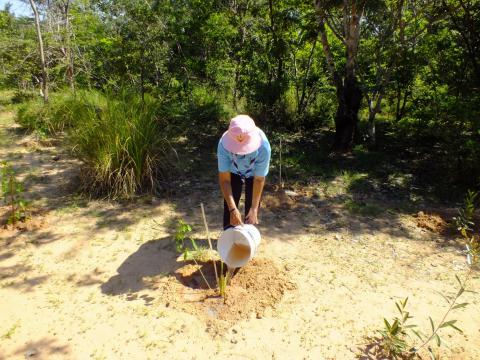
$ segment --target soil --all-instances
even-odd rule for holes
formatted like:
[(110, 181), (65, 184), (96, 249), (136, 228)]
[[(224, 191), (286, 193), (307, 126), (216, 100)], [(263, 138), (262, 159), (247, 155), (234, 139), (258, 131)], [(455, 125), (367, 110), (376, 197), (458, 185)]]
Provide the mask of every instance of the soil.
[[(40, 214), (31, 218), (32, 223), (40, 220), (42, 225), (25, 230), (0, 230), (0, 359), (181, 359), (381, 359), (382, 355), (371, 341), (383, 327), (384, 320), (398, 316), (394, 303), (407, 297), (411, 321), (427, 334), (430, 327), (429, 316), (437, 324), (449, 307), (441, 295), (455, 295), (459, 289), (455, 275), (463, 279), (467, 271), (463, 242), (459, 237), (419, 227), (418, 218), (387, 197), (382, 200), (383, 213), (375, 217), (351, 213), (342, 201), (350, 194), (320, 199), (306, 196), (315, 189), (289, 188), (289, 195), (266, 189), (265, 197), (279, 204), (264, 202), (259, 215), (262, 240), (255, 258), (234, 275), (227, 289), (226, 301), (205, 286), (198, 269), (200, 265), (210, 284), (215, 282), (211, 264), (178, 262), (173, 239), (178, 219), (193, 225), (192, 237), (200, 244), (207, 244), (199, 205), (203, 202), (214, 245), (222, 227), (222, 200), (215, 177), (180, 186), (177, 195), (159, 198), (148, 195), (129, 202), (113, 202), (91, 199), (76, 192), (82, 164), (54, 141), (40, 143), (22, 131), (11, 120), (14, 113), (0, 112), (0, 158), (12, 162), (20, 180), (25, 182), (25, 197)], [(480, 359), (480, 275), (475, 270), (468, 287), (478, 293), (466, 292), (460, 298), (469, 306), (455, 310), (448, 316), (463, 332), (441, 328), (442, 344), (439, 352), (444, 359)], [(442, 213), (442, 207), (432, 207), (431, 213)], [(423, 203), (416, 211), (427, 208)]]
[[(240, 320), (245, 320), (251, 318), (262, 318), (267, 313), (271, 316), (276, 306), (282, 299), (286, 291), (294, 291), (296, 287), (289, 279), (285, 271), (281, 269), (268, 259), (254, 259), (244, 267), (236, 270), (228, 284), (225, 298), (219, 296), (218, 289), (213, 290), (208, 288), (203, 276), (211, 287), (215, 288), (216, 281), (214, 268), (211, 262), (200, 264), (188, 264), (175, 271), (175, 277), (169, 277), (161, 281), (159, 285), (164, 295), (164, 299), (170, 307), (184, 311), (200, 318), (207, 324), (208, 331), (213, 335), (222, 334)], [(220, 273), (220, 266), (217, 262), (217, 272)], [(184, 287), (179, 287), (179, 281)]]
[(454, 233), (452, 224), (444, 219), (441, 215), (437, 214), (431, 214), (421, 211), (416, 214), (417, 226), (423, 228), (438, 234), (450, 234)]

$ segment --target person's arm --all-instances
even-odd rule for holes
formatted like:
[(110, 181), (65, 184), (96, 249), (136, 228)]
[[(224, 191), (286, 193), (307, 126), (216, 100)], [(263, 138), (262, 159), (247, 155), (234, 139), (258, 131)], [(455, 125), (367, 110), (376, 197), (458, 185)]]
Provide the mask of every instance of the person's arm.
[(254, 176), (253, 185), (252, 204), (246, 219), (245, 222), (248, 224), (258, 224), (258, 211), (260, 203), (261, 196), (265, 182), (265, 176)]
[(246, 218), (245, 222), (249, 224), (258, 224), (258, 214), (261, 196), (264, 186), (266, 177), (269, 171), (270, 160), (271, 156), (271, 148), (267, 138), (266, 140), (266, 136), (263, 140), (256, 162), (255, 162), (253, 174), (254, 176), (252, 196), (252, 205)]
[(219, 172), (219, 182), (222, 193), (224, 198), (227, 203), (230, 213), (230, 225), (236, 226), (242, 224), (241, 214), (237, 208), (233, 197), (231, 183), (231, 174), (228, 170), (228, 172)]

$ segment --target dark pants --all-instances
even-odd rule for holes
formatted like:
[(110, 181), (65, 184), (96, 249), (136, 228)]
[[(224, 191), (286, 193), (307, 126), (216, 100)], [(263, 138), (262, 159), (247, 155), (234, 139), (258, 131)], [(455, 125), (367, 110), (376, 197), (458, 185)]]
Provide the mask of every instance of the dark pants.
[[(243, 184), (242, 178), (238, 175), (231, 173), (231, 181), (232, 193), (237, 209), (241, 197)], [(253, 183), (254, 177), (244, 178), (245, 186), (245, 216), (247, 216), (252, 204), (253, 187)], [(223, 223), (224, 229), (230, 227), (230, 213), (229, 209), (225, 200), (224, 201), (224, 212)]]

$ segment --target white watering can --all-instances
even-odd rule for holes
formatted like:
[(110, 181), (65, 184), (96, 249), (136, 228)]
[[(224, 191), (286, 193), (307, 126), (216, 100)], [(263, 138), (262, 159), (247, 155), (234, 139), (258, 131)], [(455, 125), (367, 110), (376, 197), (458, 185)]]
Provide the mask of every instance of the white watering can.
[(247, 262), (253, 258), (261, 241), (261, 236), (259, 231), (254, 225), (248, 224), (244, 224), (235, 227), (231, 227), (224, 231), (217, 242), (217, 249), (221, 259), (230, 268), (236, 268), (244, 266)]

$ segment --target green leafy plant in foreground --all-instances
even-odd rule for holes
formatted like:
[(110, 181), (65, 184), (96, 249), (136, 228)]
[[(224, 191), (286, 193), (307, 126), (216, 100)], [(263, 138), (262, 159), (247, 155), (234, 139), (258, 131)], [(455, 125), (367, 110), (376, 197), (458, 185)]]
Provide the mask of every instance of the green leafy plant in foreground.
[(462, 237), (467, 241), (466, 247), (467, 263), (471, 266), (478, 264), (480, 255), (480, 235), (475, 233), (474, 229), (475, 225), (474, 221), (475, 205), (475, 201), (479, 193), (469, 190), (466, 195), (464, 201), (464, 206), (458, 210), (458, 216), (453, 218), (457, 226), (457, 230), (461, 233)]
[(409, 312), (405, 310), (408, 299), (407, 297), (402, 301), (395, 303), (401, 317), (395, 317), (391, 324), (386, 318), (384, 321), (385, 328), (379, 331), (382, 337), (383, 342), (382, 346), (387, 356), (392, 357), (395, 359), (402, 354), (403, 354), (409, 349), (405, 338), (407, 334), (407, 329), (415, 327), (415, 325), (407, 325), (407, 321), (412, 318), (409, 314)]
[(188, 236), (186, 235), (192, 231), (192, 227), (181, 219), (178, 222), (175, 235), (174, 237), (175, 241), (175, 247), (177, 252), (185, 254), (188, 254), (188, 249), (185, 244), (186, 240), (190, 240), (192, 246), (196, 251), (198, 248), (194, 240)]
[[(175, 243), (176, 251), (182, 254), (183, 261), (193, 260), (198, 267), (197, 258), (202, 249), (198, 247), (194, 239), (186, 235), (192, 231), (192, 227), (181, 219), (178, 222), (176, 231), (174, 239), (175, 239)], [(199, 266), (199, 271), (202, 277), (209, 289), (211, 289), (210, 285), (202, 271)], [(193, 253), (187, 246), (186, 243), (189, 239), (193, 249)]]
[[(429, 317), (431, 329), (426, 334), (417, 329), (416, 325), (406, 325), (407, 320), (411, 318), (405, 308), (407, 303), (407, 299), (399, 303), (395, 304), (400, 313), (400, 318), (395, 317), (391, 325), (385, 318), (384, 320), (385, 328), (379, 331), (381, 338), (381, 346), (386, 356), (395, 359), (406, 359), (415, 357), (422, 349), (427, 348), (430, 355), (431, 359), (438, 359), (439, 355), (433, 350), (430, 344), (434, 341), (437, 347), (441, 346), (443, 342), (440, 334), (440, 330), (449, 327), (461, 333), (464, 333), (457, 325), (457, 320), (452, 319), (448, 320), (449, 315), (454, 310), (466, 307), (468, 303), (458, 301), (464, 292), (473, 292), (467, 289), (468, 283), (472, 275), (474, 268), (478, 265), (480, 254), (480, 239), (478, 235), (474, 233), (474, 227), (473, 216), (475, 211), (475, 207), (474, 203), (477, 193), (470, 191), (466, 195), (463, 208), (459, 209), (459, 216), (454, 219), (461, 234), (467, 242), (465, 252), (467, 259), (468, 270), (462, 280), (457, 274), (455, 277), (458, 283), (459, 287), (454, 296), (450, 295), (440, 294), (446, 301), (449, 306), (439, 322), (435, 323), (433, 319)], [(409, 348), (407, 341), (408, 336), (407, 329), (420, 340), (419, 344)]]
[[(207, 280), (200, 267), (197, 260), (205, 262), (211, 261), (214, 268), (216, 284), (220, 295), (225, 301), (227, 294), (227, 286), (233, 275), (233, 269), (228, 269), (224, 273), (224, 265), (222, 261), (220, 261), (220, 271), (218, 274), (212, 243), (210, 238), (210, 234), (203, 204), (201, 204), (201, 211), (207, 236), (210, 252), (206, 249), (200, 247), (196, 244), (195, 240), (188, 235), (192, 230), (192, 226), (181, 219), (178, 221), (174, 239), (177, 252), (181, 253), (184, 261), (188, 261), (193, 260), (199, 268), (199, 271), (203, 279), (210, 290), (212, 290), (212, 288)], [(188, 248), (186, 244), (189, 240), (194, 251), (192, 251)]]
[(0, 171), (1, 179), (1, 189), (4, 202), (9, 208), (9, 214), (7, 220), (7, 224), (15, 225), (19, 221), (25, 221), (27, 218), (27, 203), (23, 197), (24, 188), (22, 183), (17, 180), (12, 166), (6, 162), (2, 162)]
[[(192, 226), (185, 222), (184, 220), (180, 219), (177, 224), (177, 226), (174, 238), (175, 242), (175, 248), (178, 253), (182, 254), (183, 260), (187, 261), (189, 260), (208, 261), (209, 255), (206, 248), (199, 246), (193, 238), (188, 235), (192, 230)], [(190, 243), (190, 246), (187, 244)]]

